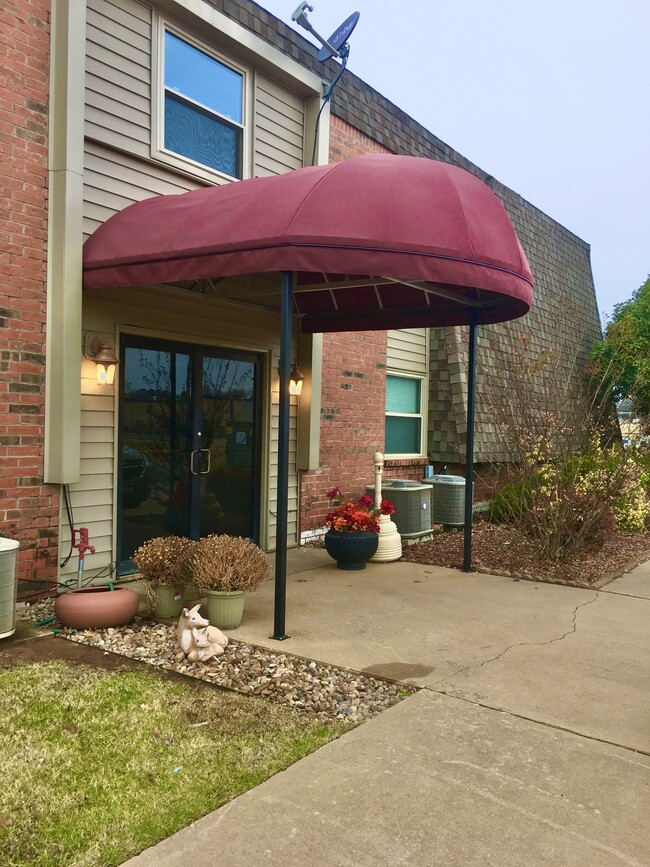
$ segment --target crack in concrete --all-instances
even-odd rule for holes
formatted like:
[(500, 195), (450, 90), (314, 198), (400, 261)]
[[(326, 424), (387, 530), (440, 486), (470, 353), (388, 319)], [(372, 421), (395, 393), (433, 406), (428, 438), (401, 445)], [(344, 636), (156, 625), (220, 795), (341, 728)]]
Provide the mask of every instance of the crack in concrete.
[(600, 595), (600, 591), (594, 591), (595, 594), (593, 598), (576, 606), (572, 614), (572, 628), (561, 635), (555, 638), (542, 642), (520, 642), (507, 646), (504, 650), (493, 656), (477, 664), (467, 666), (452, 673), (447, 675), (441, 679), (432, 684), (430, 688), (434, 688), (448, 680), (462, 674), (472, 670), (477, 670), (490, 663), (500, 659), (506, 655), (511, 649), (522, 647), (543, 647), (563, 640), (577, 631), (577, 614), (580, 609), (594, 603)]

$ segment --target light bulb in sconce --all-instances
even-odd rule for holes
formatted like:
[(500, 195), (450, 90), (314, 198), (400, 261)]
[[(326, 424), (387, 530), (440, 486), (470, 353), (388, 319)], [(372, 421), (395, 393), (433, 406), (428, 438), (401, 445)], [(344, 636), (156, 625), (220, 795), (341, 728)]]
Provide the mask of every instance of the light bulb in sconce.
[(292, 364), (290, 372), (290, 388), (289, 386), (290, 395), (295, 396), (300, 396), (301, 394), (303, 383), (305, 377), (300, 370), (297, 364)]
[(116, 368), (119, 361), (114, 350), (107, 341), (100, 341), (99, 338), (94, 338), (90, 345), (90, 355), (87, 356), (96, 364), (96, 369), (97, 383), (101, 385), (111, 385), (114, 383)]

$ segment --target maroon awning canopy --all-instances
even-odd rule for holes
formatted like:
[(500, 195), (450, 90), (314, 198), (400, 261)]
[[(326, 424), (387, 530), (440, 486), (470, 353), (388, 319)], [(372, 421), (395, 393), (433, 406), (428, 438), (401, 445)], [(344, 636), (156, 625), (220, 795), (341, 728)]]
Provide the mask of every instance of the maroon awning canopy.
[(255, 276), (245, 286), (223, 287), (223, 295), (268, 304), (279, 292), (279, 271), (296, 272), (293, 291), (294, 311), (301, 319), (302, 332), (370, 330), (465, 324), (473, 314), (478, 324), (502, 321), (525, 315), (532, 301), (532, 275), (524, 253), (504, 208), (488, 187), (472, 174), (447, 164), (409, 156), (365, 155), (332, 165), (304, 168), (275, 177), (255, 179), (142, 201), (113, 216), (88, 239), (84, 247), (84, 288), (107, 288)]
[(468, 399), (467, 414), (464, 571), (471, 571), (473, 444), (477, 325), (512, 319), (526, 314), (532, 301), (532, 274), (509, 218), (497, 198), (479, 179), (459, 168), (426, 159), (391, 155), (366, 155), (331, 165), (305, 168), (274, 177), (250, 180), (142, 201), (113, 216), (88, 239), (84, 247), (84, 288), (103, 289), (169, 283), (201, 289), (204, 282), (221, 297), (280, 307), (280, 337), (275, 601), (273, 638), (285, 640), (285, 617), (289, 458), (289, 384), (293, 314), (299, 315), (303, 333), (386, 329), (469, 324)]

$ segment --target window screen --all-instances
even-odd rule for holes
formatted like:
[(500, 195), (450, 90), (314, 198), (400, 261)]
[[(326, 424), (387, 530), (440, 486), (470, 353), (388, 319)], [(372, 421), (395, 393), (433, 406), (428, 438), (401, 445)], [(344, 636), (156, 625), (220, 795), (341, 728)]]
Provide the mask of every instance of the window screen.
[(241, 176), (240, 165), (238, 132), (224, 124), (208, 113), (188, 104), (168, 93), (165, 97), (165, 130), (164, 145), (167, 149), (234, 177)]
[(386, 413), (420, 413), (420, 403), (421, 381), (418, 379), (414, 379), (388, 375), (386, 382)]
[(231, 69), (173, 34), (165, 32), (164, 91), (164, 145), (166, 149), (234, 177), (242, 177), (242, 164), (243, 75)]
[(388, 375), (386, 381), (386, 405), (385, 450), (386, 454), (421, 454), (422, 445), (421, 380), (412, 378)]

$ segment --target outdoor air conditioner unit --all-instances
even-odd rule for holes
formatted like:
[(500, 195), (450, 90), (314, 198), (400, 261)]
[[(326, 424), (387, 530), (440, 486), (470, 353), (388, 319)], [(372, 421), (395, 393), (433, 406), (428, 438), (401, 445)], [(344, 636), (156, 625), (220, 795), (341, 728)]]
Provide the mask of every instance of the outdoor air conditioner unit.
[(17, 590), (16, 565), (19, 542), (4, 538), (0, 538), (0, 638), (8, 637), (15, 632), (15, 615)]
[(444, 474), (439, 474), (423, 480), (422, 484), (430, 486), (432, 490), (432, 519), (433, 523), (454, 527), (464, 526), (465, 481), (464, 477)]
[[(407, 542), (416, 541), (425, 536), (431, 535), (432, 520), (431, 515), (431, 487), (420, 482), (408, 480), (384, 480), (382, 484), (382, 497), (391, 501), (395, 507), (395, 512), (391, 517), (403, 539)], [(368, 486), (365, 491), (374, 498), (375, 486)]]

